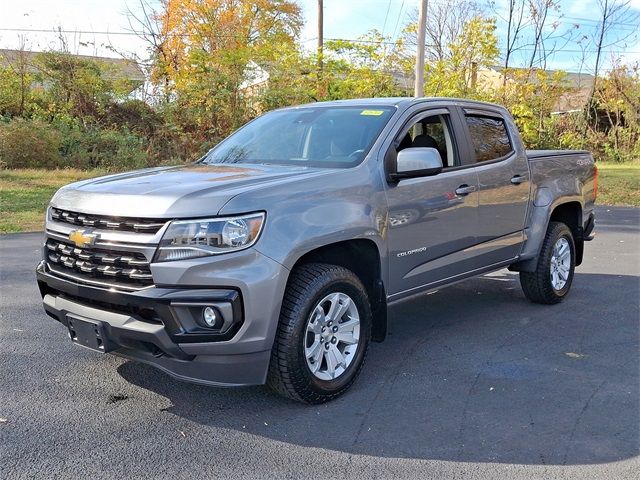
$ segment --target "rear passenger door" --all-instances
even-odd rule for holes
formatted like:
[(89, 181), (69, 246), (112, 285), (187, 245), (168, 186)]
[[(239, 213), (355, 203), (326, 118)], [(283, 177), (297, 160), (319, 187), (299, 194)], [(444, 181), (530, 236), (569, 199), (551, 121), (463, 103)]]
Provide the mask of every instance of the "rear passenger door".
[(488, 107), (480, 109), (462, 109), (462, 115), (472, 149), (470, 162), (474, 162), (479, 184), (479, 197), (477, 241), (480, 245), (480, 262), (486, 266), (511, 259), (518, 255), (523, 243), (524, 227), (530, 192), (530, 176), (526, 154), (517, 136), (517, 132), (510, 118), (503, 115), (500, 110), (492, 110)]

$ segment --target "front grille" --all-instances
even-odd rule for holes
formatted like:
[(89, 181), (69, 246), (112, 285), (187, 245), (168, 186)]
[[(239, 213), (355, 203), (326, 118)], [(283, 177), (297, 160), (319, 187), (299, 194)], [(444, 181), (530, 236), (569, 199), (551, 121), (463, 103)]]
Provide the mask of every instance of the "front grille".
[(122, 217), (113, 217), (79, 213), (51, 207), (51, 218), (56, 221), (70, 224), (116, 231), (128, 231), (153, 234), (158, 232), (166, 222), (167, 220), (157, 219)]
[(142, 253), (111, 250), (79, 248), (71, 244), (48, 238), (46, 242), (46, 260), (51, 270), (55, 273), (74, 277), (81, 281), (85, 280), (89, 283), (100, 282), (115, 286), (121, 285), (127, 287), (139, 288), (152, 285), (153, 281), (148, 261)]

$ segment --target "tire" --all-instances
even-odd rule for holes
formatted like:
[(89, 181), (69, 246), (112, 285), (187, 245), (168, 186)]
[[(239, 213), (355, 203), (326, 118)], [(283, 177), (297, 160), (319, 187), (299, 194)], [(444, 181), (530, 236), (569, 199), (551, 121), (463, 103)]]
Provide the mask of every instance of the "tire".
[[(566, 224), (559, 222), (550, 222), (543, 243), (535, 272), (520, 272), (520, 283), (526, 297), (534, 303), (547, 304), (556, 304), (563, 300), (569, 292), (574, 274), (576, 256), (574, 239), (571, 231)], [(563, 245), (569, 247), (569, 256), (565, 258), (564, 264), (558, 261), (558, 256), (554, 257), (554, 248)], [(567, 278), (562, 277), (563, 271)], [(556, 277), (554, 278), (554, 267)]]
[[(364, 363), (371, 336), (372, 317), (369, 299), (361, 281), (351, 270), (335, 265), (314, 263), (300, 266), (292, 271), (284, 297), (266, 383), (276, 392), (286, 397), (309, 404), (320, 404), (331, 400), (343, 394), (355, 381)], [(333, 356), (336, 349), (342, 356), (342, 363), (335, 362), (339, 355)], [(353, 342), (357, 336), (357, 343), (345, 343), (337, 337)], [(331, 317), (333, 304), (336, 314)], [(331, 366), (335, 377), (331, 378)], [(357, 328), (355, 318), (359, 317)], [(334, 325), (332, 318), (338, 318)]]

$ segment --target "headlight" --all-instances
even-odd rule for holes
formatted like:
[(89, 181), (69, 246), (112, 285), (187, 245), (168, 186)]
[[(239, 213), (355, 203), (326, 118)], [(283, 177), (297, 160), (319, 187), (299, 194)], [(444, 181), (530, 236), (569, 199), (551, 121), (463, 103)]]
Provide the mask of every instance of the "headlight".
[(231, 252), (247, 248), (253, 245), (259, 236), (265, 219), (265, 213), (255, 213), (236, 217), (173, 221), (166, 230), (161, 241), (155, 258), (156, 262), (188, 259)]

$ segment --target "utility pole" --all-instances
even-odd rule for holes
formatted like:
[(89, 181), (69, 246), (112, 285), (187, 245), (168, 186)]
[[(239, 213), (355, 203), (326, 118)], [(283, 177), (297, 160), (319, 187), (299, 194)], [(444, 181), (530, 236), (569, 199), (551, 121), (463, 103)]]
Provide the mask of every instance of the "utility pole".
[(323, 0), (318, 0), (317, 4), (318, 8), (318, 21), (317, 25), (318, 31), (317, 54), (317, 86), (316, 99), (321, 102), (326, 97), (326, 90), (323, 77)]
[(323, 69), (323, 0), (318, 0), (318, 21), (317, 25), (318, 31), (317, 51), (318, 59), (318, 70), (320, 74)]
[(426, 30), (426, 20), (428, 4), (428, 0), (421, 0), (419, 10), (417, 45), (415, 68), (415, 78), (414, 97), (424, 97), (424, 70), (425, 52)]

